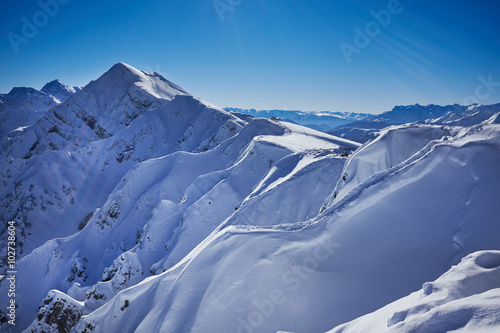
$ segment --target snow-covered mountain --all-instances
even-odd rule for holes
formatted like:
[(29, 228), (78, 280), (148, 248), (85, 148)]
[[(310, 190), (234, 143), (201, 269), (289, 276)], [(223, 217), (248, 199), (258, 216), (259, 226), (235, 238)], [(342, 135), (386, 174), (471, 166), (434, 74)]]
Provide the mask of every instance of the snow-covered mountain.
[(10, 137), (19, 135), (25, 128), (32, 125), (45, 114), (46, 111), (52, 107), (63, 102), (70, 96), (82, 88), (68, 86), (62, 83), (58, 79), (48, 83), (39, 91), (33, 88), (20, 87), (13, 88), (8, 94), (0, 94), (0, 139), (2, 144), (6, 141), (8, 136)]
[(382, 130), (390, 126), (416, 122), (454, 126), (471, 126), (481, 123), (500, 111), (500, 104), (492, 105), (479, 105), (461, 106), (456, 104), (446, 106), (430, 105), (424, 106), (417, 104), (408, 106), (396, 106), (391, 110), (378, 115), (365, 113), (337, 112), (328, 111), (314, 112), (279, 110), (264, 110), (229, 108), (224, 109), (234, 112), (251, 115), (255, 117), (270, 119), (276, 118), (332, 134), (332, 135), (363, 143), (376, 138)]
[(392, 124), (400, 124), (417, 122), (421, 122), (460, 126), (469, 126), (477, 124), (488, 119), (494, 114), (499, 112), (500, 104), (488, 106), (476, 104), (468, 106), (462, 106), (457, 104), (445, 106), (431, 105), (424, 106), (417, 104), (408, 106), (395, 106), (392, 111), (385, 112), (379, 115), (372, 115), (366, 119), (372, 121), (384, 122)]
[[(19, 88), (14, 88), (7, 94), (0, 94), (0, 140), (5, 141), (8, 134), (9, 135), (14, 136), (25, 127), (34, 124), (49, 108), (58, 104), (58, 100), (53, 96), (32, 88), (18, 87)], [(14, 133), (8, 133), (14, 130)]]
[(496, 114), (500, 112), (500, 104), (490, 105), (480, 105), (476, 104), (468, 106), (454, 105), (443, 106), (433, 105), (424, 106), (418, 104), (409, 106), (397, 106), (390, 111), (377, 115), (370, 115), (361, 120), (352, 122), (345, 125), (341, 125), (328, 132), (334, 135), (363, 143), (376, 138), (381, 132), (381, 130), (387, 128), (392, 125), (399, 125), (413, 122), (454, 126), (470, 126), (478, 124), (487, 120)]
[(81, 89), (69, 86), (68, 86), (64, 84), (58, 80), (54, 80), (50, 82), (46, 84), (45, 84), (41, 91), (51, 95), (58, 99), (60, 102), (64, 102), (66, 99), (77, 91), (81, 90)]
[[(469, 295), (463, 294), (443, 301), (441, 290), (460, 290), (460, 283), (452, 284), (464, 271), (473, 282), (496, 270), (496, 250), (500, 250), (500, 117), (498, 113), (471, 127), (428, 124), (393, 125), (364, 145), (281, 120), (261, 119), (220, 109), (200, 100), (156, 73), (146, 73), (121, 63), (47, 111), (43, 117), (3, 143), (0, 158), (1, 224), (15, 220), (17, 232), (16, 327), (7, 324), (7, 298), (0, 298), (0, 330), (39, 332), (324, 332), (377, 310), (383, 313), (359, 319), (363, 328), (373, 322), (382, 332), (425, 322), (416, 316), (436, 316), (447, 324), (454, 316), (441, 318), (434, 308), (459, 299), (463, 308), (485, 303), (485, 309), (497, 309), (486, 304), (492, 297), (466, 298), (499, 287), (492, 283)], [(423, 287), (435, 296), (396, 301)], [(464, 261), (444, 283), (439, 277), (469, 254), (481, 250)], [(0, 294), (7, 295), (7, 280), (0, 281)], [(406, 311), (406, 315), (396, 315), (390, 328), (384, 318)], [(361, 332), (356, 321), (345, 325), (354, 332)], [(470, 322), (486, 328), (487, 319)], [(6, 242), (8, 233), (4, 227), (0, 241)], [(0, 273), (7, 271), (5, 258)]]
[[(2, 222), (16, 221), (18, 240), (18, 271), (27, 273), (18, 280), (19, 294), (18, 327), (27, 327), (37, 315), (37, 308), (55, 294), (50, 289), (58, 290), (85, 303), (81, 313), (89, 313), (121, 290), (140, 282), (147, 277), (167, 270), (178, 262), (226, 219), (240, 208), (245, 200), (251, 200), (256, 206), (264, 204), (262, 198), (277, 196), (275, 188), (287, 188), (287, 177), (315, 180), (302, 170), (310, 167), (324, 169), (332, 162), (336, 167), (329, 182), (319, 185), (317, 193), (307, 201), (290, 198), (297, 203), (294, 218), (301, 220), (314, 214), (307, 202), (319, 207), (334, 185), (335, 173), (339, 173), (346, 158), (339, 156), (356, 148), (358, 144), (294, 125), (266, 120), (243, 119), (199, 100), (157, 74), (144, 73), (124, 64), (117, 64), (101, 77), (46, 112), (45, 116), (5, 143), (0, 166), (2, 181)], [(4, 229), (3, 240), (8, 237)]]

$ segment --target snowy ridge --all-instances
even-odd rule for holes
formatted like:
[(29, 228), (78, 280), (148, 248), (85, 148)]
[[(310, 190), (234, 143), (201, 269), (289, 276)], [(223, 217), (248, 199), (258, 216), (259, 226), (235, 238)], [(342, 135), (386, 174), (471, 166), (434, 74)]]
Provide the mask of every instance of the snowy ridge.
[(361, 190), (368, 187), (368, 184), (361, 184), (365, 181), (369, 179), (370, 184), (380, 181), (383, 177), (408, 165), (421, 157), (432, 149), (433, 145), (441, 142), (457, 131), (441, 126), (402, 125), (389, 128), (381, 133), (375, 140), (364, 145), (355, 152), (344, 168), (342, 176), (339, 180), (333, 196), (325, 206), (330, 206), (335, 200), (339, 201), (356, 187)]
[[(220, 227), (178, 265), (162, 275), (150, 279), (117, 295), (114, 300), (85, 318), (75, 329), (80, 333), (88, 324), (95, 328), (95, 332), (104, 332), (115, 325), (129, 332), (173, 330), (209, 331), (218, 330), (241, 331), (256, 330), (269, 331), (288, 330), (296, 332), (324, 331), (336, 323), (372, 311), (427, 281), (434, 279), (445, 271), (463, 254), (486, 247), (498, 247), (499, 222), (495, 215), (496, 205), (488, 199), (498, 194), (498, 173), (493, 165), (500, 157), (498, 153), (498, 127), (485, 127), (472, 129), (459, 135), (453, 144), (443, 141), (411, 164), (369, 187), (343, 207), (331, 209), (294, 231), (253, 227)], [(148, 315), (138, 317), (133, 309), (125, 314), (114, 310), (120, 304), (145, 294), (154, 301), (146, 307)], [(448, 198), (438, 206), (432, 207), (428, 203)], [(365, 295), (373, 295), (362, 304), (356, 301)], [(413, 201), (402, 204), (401, 199), (410, 195)], [(359, 276), (370, 276), (374, 281), (360, 280)], [(450, 170), (450, 167), (456, 170), (449, 175), (438, 170)], [(417, 268), (424, 265), (429, 269), (422, 271)], [(488, 230), (489, 237), (485, 239), (484, 230)], [(437, 181), (436, 175), (447, 178)], [(115, 316), (128, 319), (116, 321)], [(382, 235), (375, 230), (385, 230)], [(415, 184), (417, 174), (420, 180)], [(473, 190), (482, 187), (481, 191)]]
[[(76, 320), (105, 304), (117, 293), (175, 265), (225, 220), (237, 211), (279, 161), (293, 155), (299, 156), (286, 164), (298, 173), (309, 164), (322, 163), (320, 159), (333, 160), (338, 174), (346, 160), (338, 155), (358, 147), (356, 143), (292, 125), (268, 120), (242, 120), (234, 115), (195, 98), (158, 75), (141, 72), (124, 64), (117, 64), (100, 78), (74, 94), (63, 103), (49, 110), (46, 116), (9, 142), (6, 153), (10, 157), (0, 162), (4, 187), (2, 220), (16, 220), (19, 235), (18, 271), (31, 271), (18, 281), (18, 287), (25, 291), (18, 296), (23, 307), (18, 310), (19, 327), (25, 328), (32, 322), (30, 330), (49, 331), (55, 328), (67, 330), (72, 326), (63, 320), (55, 321), (51, 311), (61, 311)], [(332, 179), (316, 197), (318, 203), (323, 202), (335, 183)], [(284, 187), (295, 177), (285, 175), (286, 179), (269, 187), (267, 194)], [(302, 215), (307, 214), (307, 207), (302, 206)], [(319, 154), (321, 159), (309, 158)]]
[[(116, 189), (102, 209), (106, 214), (96, 214), (78, 236), (67, 241), (47, 244), (44, 253), (62, 253), (60, 265), (51, 268), (50, 274), (43, 277), (32, 276), (34, 281), (40, 278), (49, 279), (55, 274), (60, 276), (61, 272), (75, 270), (72, 268), (92, 265), (95, 273), (104, 270), (102, 275), (91, 276), (84, 267), (75, 278), (80, 284), (71, 284), (72, 279), (64, 282), (70, 295), (86, 303), (82, 313), (90, 312), (110, 298), (118, 291), (142, 281), (146, 276), (167, 270), (183, 258), (196, 245), (212, 232), (226, 217), (231, 215), (274, 162), (294, 151), (258, 139), (273, 134), (278, 135), (287, 129), (269, 122), (256, 120), (244, 128), (240, 134), (215, 149), (201, 155), (178, 153), (149, 161), (140, 165), (140, 170), (133, 170), (123, 178), (127, 180)], [(110, 247), (94, 248), (92, 252), (76, 250), (89, 242), (100, 244), (117, 244)], [(32, 267), (41, 258), (29, 254), (19, 266)], [(131, 232), (131, 221), (144, 221), (145, 225), (135, 227), (136, 232)], [(79, 259), (65, 258), (63, 253), (73, 253), (80, 252)], [(89, 285), (88, 281), (97, 281), (96, 286), (82, 288), (78, 285)], [(128, 213), (125, 207), (144, 207)], [(223, 159), (213, 159), (220, 154), (229, 156)], [(177, 190), (170, 188), (175, 178)], [(222, 202), (216, 198), (225, 198)], [(126, 253), (122, 250), (131, 248)], [(87, 237), (87, 241), (80, 238)]]
[[(477, 125), (467, 127), (426, 124), (395, 125), (383, 130), (379, 137), (363, 145), (288, 122), (259, 119), (223, 110), (199, 100), (155, 73), (148, 74), (121, 63), (61, 103), (49, 109), (43, 118), (7, 141), (0, 163), (1, 222), (15, 220), (18, 233), (18, 287), (17, 331), (36, 332), (321, 332), (344, 329), (361, 332), (372, 323), (382, 332), (433, 327), (442, 317), (446, 326), (463, 313), (467, 319), (450, 328), (495, 328), (496, 316), (478, 317), (476, 309), (496, 312), (498, 253), (500, 249), (500, 168), (500, 124), (496, 112)], [(0, 299), (0, 330), (7, 330), (5, 307), (5, 298)], [(2, 280), (0, 293), (7, 293), (8, 285)], [(426, 297), (412, 293), (422, 288)], [(474, 290), (477, 281), (489, 281)]]

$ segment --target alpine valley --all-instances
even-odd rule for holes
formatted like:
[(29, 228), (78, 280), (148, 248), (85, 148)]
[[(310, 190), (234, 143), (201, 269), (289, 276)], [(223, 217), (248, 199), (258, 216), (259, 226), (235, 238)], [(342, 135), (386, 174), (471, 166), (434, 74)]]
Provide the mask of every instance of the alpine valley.
[[(380, 115), (339, 112), (315, 113), (223, 109), (202, 101), (158, 74), (141, 71), (120, 62), (81, 89), (54, 80), (39, 90), (20, 87), (0, 96), (0, 274), (5, 276), (0, 282), (0, 332), (108, 333), (145, 332), (410, 332), (499, 332), (500, 320), (500, 105), (400, 106)], [(9, 252), (15, 229), (15, 264)]]

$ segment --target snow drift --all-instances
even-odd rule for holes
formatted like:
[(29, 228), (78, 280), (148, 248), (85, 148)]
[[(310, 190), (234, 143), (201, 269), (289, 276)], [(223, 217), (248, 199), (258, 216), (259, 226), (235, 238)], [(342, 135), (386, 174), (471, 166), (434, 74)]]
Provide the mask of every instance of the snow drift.
[(371, 332), (439, 332), (451, 331), (456, 332), (498, 332), (500, 328), (500, 251), (479, 251), (464, 257), (458, 265), (453, 267), (435, 281), (424, 283), (421, 290), (390, 304), (375, 312), (333, 329), (330, 333)]

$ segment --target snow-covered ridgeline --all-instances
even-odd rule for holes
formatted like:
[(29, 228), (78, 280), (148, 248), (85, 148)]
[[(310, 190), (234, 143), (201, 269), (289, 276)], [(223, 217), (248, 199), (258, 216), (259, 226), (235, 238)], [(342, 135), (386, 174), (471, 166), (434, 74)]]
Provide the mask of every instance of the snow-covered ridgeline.
[(278, 189), (285, 193), (294, 179), (314, 179), (304, 170), (335, 166), (332, 176), (327, 177), (322, 190), (297, 206), (297, 218), (314, 215), (307, 203), (318, 206), (331, 191), (345, 160), (341, 155), (359, 144), (293, 125), (272, 121), (243, 119), (194, 98), (178, 87), (155, 74), (140, 72), (124, 64), (117, 64), (100, 78), (75, 93), (62, 104), (50, 109), (42, 119), (8, 142), (6, 154), (10, 156), (1, 162), (7, 196), (4, 200), (5, 220), (15, 219), (20, 235), (19, 272), (29, 272), (17, 283), (24, 292), (19, 294), (19, 301), (24, 306), (18, 310), (18, 327), (26, 327), (37, 315), (37, 307), (41, 306), (35, 329), (44, 330), (53, 324), (54, 316), (49, 316), (50, 308), (65, 305), (75, 318), (92, 311), (113, 297), (118, 291), (140, 282), (148, 276), (167, 270), (178, 262), (228, 217), (245, 207), (244, 202), (264, 202), (255, 191), (279, 198)]
[[(258, 332), (263, 331), (322, 332), (376, 310), (415, 291), (439, 277), (464, 256), (478, 250), (500, 250), (500, 212), (496, 197), (500, 197), (500, 129), (498, 114), (480, 124), (468, 128), (418, 124), (389, 127), (375, 140), (363, 145), (282, 121), (257, 119), (225, 111), (201, 101), (159, 75), (141, 72), (125, 64), (117, 64), (101, 77), (50, 110), (39, 121), (8, 140), (0, 166), (5, 196), (1, 204), (6, 208), (3, 219), (16, 219), (20, 233), (19, 291), (18, 327), (30, 332), (70, 331), (75, 332)], [(373, 322), (380, 330), (417, 327), (424, 322), (416, 317), (442, 318), (431, 308), (454, 300), (429, 304), (425, 313), (417, 299), (414, 307), (391, 306), (381, 314), (359, 319), (363, 328)], [(469, 273), (472, 282), (495, 271), (496, 251), (474, 254), (453, 272)], [(440, 299), (440, 289), (458, 290), (461, 284), (439, 287), (441, 279), (423, 287)], [(476, 303), (494, 312), (485, 297), (474, 299), (461, 298), (460, 308)], [(473, 314), (463, 327), (487, 327), (489, 319), (479, 322)], [(345, 327), (357, 330), (358, 320)], [(486, 284), (480, 293), (497, 286)], [(0, 283), (0, 293), (5, 293), (6, 283)]]

